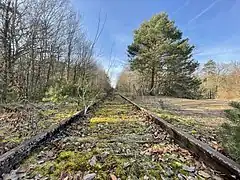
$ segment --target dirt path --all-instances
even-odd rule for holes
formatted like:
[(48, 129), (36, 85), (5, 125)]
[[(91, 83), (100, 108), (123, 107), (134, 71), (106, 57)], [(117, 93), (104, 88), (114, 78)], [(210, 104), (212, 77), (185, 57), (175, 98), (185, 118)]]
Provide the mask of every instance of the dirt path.
[(4, 176), (4, 179), (64, 179), (62, 180), (81, 179), (87, 180), (96, 179), (110, 179), (114, 180), (121, 179), (127, 179), (134, 180), (140, 179), (144, 180), (165, 179), (221, 179), (217, 173), (192, 157), (188, 151), (173, 143), (169, 136), (159, 127), (146, 120), (143, 114), (133, 109), (132, 105), (128, 104), (119, 97), (106, 101), (90, 120), (86, 119), (75, 123), (48, 144), (40, 148), (27, 159), (19, 168)]

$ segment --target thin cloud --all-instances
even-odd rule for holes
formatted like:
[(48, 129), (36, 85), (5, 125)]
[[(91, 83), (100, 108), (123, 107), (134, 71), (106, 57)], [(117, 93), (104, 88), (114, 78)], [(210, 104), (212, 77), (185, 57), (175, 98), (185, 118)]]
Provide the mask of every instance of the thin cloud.
[(207, 60), (212, 59), (217, 62), (221, 62), (225, 63), (237, 60), (239, 60), (240, 54), (240, 48), (236, 46), (225, 46), (222, 45), (213, 47), (209, 46), (201, 47), (198, 51), (194, 53), (194, 58), (200, 62), (201, 63), (205, 63)]
[(125, 45), (126, 44), (130, 44), (132, 40), (132, 37), (126, 34), (124, 34), (120, 33), (122, 34), (117, 34), (113, 36), (113, 37), (117, 43), (120, 43)]
[(194, 55), (199, 56), (212, 56), (229, 55), (231, 54), (238, 55), (240, 54), (240, 48), (238, 47), (231, 46), (227, 47), (223, 46), (218, 46), (220, 47), (206, 47), (200, 48), (196, 53), (195, 51)]
[(176, 14), (183, 9), (188, 6), (191, 0), (186, 0), (184, 4), (177, 9), (177, 10), (172, 13), (175, 14)]
[(206, 8), (203, 10), (197, 15), (189, 21), (188, 20), (188, 25), (191, 24), (191, 23), (199, 18), (208, 11), (216, 4), (221, 0), (216, 0)]

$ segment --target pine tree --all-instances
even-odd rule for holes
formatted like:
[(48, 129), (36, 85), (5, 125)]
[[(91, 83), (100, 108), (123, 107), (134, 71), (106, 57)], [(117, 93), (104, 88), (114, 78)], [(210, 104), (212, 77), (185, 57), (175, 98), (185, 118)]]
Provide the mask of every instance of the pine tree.
[(136, 70), (143, 76), (149, 77), (149, 94), (153, 96), (155, 92), (170, 96), (193, 98), (196, 97), (200, 82), (193, 74), (199, 65), (192, 57), (192, 53), (194, 46), (190, 45), (187, 39), (182, 38), (182, 33), (175, 25), (173, 21), (169, 20), (167, 13), (161, 13), (154, 16), (148, 21), (145, 21), (134, 33), (134, 40), (132, 44), (128, 46), (128, 53), (130, 60), (130, 66), (132, 70)]
[(202, 70), (204, 74), (203, 84), (206, 89), (207, 93), (207, 98), (212, 99), (216, 97), (218, 88), (218, 84), (217, 69), (217, 65), (215, 61), (211, 60), (210, 60), (205, 63)]
[(203, 67), (203, 71), (207, 76), (216, 74), (216, 72), (217, 66), (215, 61), (210, 59), (210, 60), (207, 61), (207, 63), (205, 63)]
[(240, 102), (231, 102), (230, 105), (234, 109), (226, 110), (225, 112), (226, 116), (230, 122), (228, 123), (224, 123), (222, 126), (221, 133), (223, 142), (222, 143), (224, 147), (225, 147), (232, 157), (236, 159), (236, 161), (240, 163)]

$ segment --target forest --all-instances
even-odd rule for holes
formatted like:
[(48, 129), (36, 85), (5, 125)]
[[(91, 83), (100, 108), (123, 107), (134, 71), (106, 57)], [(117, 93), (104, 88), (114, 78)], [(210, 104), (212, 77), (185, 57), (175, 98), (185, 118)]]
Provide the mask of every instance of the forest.
[(6, 0), (1, 2), (1, 55), (0, 62), (1, 66), (0, 81), (0, 101), (3, 103), (25, 100), (30, 101), (40, 101), (44, 98), (52, 93), (56, 93), (56, 100), (60, 100), (65, 97), (79, 97), (79, 99), (87, 99), (87, 94), (93, 94), (100, 89), (104, 90), (110, 88), (108, 77), (104, 70), (97, 62), (95, 58), (95, 45), (100, 35), (103, 28), (100, 18), (96, 30), (96, 35), (94, 40), (88, 39), (82, 25), (81, 16), (73, 10), (69, 1), (62, 0), (20, 1), (12, 1)]
[[(213, 179), (218, 180), (227, 177), (232, 168), (239, 168), (240, 158), (240, 61), (235, 59), (225, 62), (212, 58), (206, 59), (204, 63), (195, 58), (196, 47), (170, 17), (167, 12), (160, 12), (141, 22), (131, 35), (132, 40), (125, 49), (126, 56), (125, 65), (118, 75), (115, 88), (110, 72), (111, 64), (107, 67), (100, 61), (98, 44), (107, 26), (107, 18), (102, 18), (100, 12), (94, 29), (95, 35), (91, 37), (83, 22), (84, 16), (75, 9), (71, 0), (0, 0), (0, 159), (0, 179), (56, 179), (67, 180), (82, 179), (86, 180), (101, 179), (145, 179)], [(231, 168), (222, 172), (210, 163), (197, 159), (191, 149), (196, 150), (201, 143), (213, 153), (211, 157), (220, 156), (226, 158), (226, 162), (221, 162), (219, 166)], [(183, 146), (179, 142), (179, 137), (194, 144), (192, 149), (188, 144)], [(113, 57), (108, 57), (108, 61), (114, 61)], [(156, 123), (156, 116), (162, 125)], [(227, 167), (227, 162), (234, 164)], [(175, 137), (173, 131), (180, 136)]]

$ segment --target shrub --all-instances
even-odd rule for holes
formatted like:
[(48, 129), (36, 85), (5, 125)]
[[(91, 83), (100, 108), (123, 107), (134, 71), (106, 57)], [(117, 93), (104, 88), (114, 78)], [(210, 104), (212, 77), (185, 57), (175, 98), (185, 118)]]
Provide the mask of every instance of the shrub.
[(231, 101), (230, 106), (234, 108), (225, 111), (226, 116), (229, 120), (229, 122), (222, 125), (221, 130), (222, 142), (224, 147), (233, 158), (236, 159), (237, 162), (240, 163), (240, 102), (232, 102)]
[(67, 99), (68, 97), (68, 95), (63, 95), (63, 88), (58, 86), (54, 86), (56, 87), (50, 87), (46, 93), (45, 92), (45, 97), (41, 100), (44, 102), (48, 102), (59, 103)]

